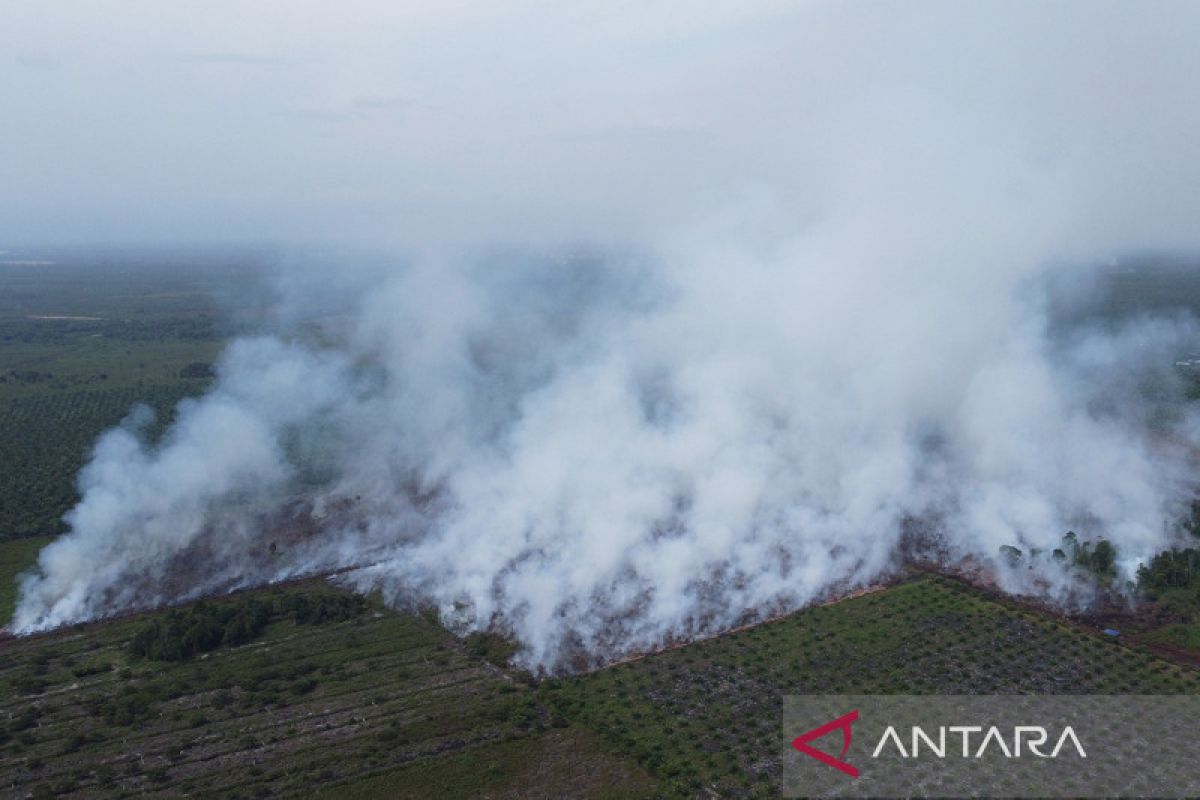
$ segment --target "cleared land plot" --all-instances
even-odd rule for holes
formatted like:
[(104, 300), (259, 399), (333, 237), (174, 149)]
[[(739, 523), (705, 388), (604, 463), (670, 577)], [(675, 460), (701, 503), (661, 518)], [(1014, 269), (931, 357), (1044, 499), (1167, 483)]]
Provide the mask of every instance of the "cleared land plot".
[(425, 800), (433, 796), (446, 800), (486, 797), (495, 800), (534, 800), (570, 797), (594, 800), (622, 800), (670, 796), (670, 791), (634, 762), (611, 752), (612, 748), (598, 736), (578, 727), (566, 727), (418, 763), (401, 770), (320, 791), (314, 797), (324, 800)]
[[(484, 787), (501, 791), (523, 776), (536, 775), (585, 792), (589, 786), (615, 787), (624, 797), (656, 784), (639, 766), (605, 753), (605, 746), (582, 730), (567, 737), (529, 683), (471, 654), (463, 644), (426, 617), (397, 614), (367, 602), (347, 620), (303, 624), (283, 613), (290, 599), (301, 595), (312, 602), (342, 593), (319, 583), (241, 594), (209, 605), (246, 604), (248, 597), (273, 604), (272, 620), (259, 637), (239, 647), (223, 646), (189, 660), (165, 662), (132, 658), (128, 642), (153, 619), (170, 620), (169, 614), (146, 615), (0, 644), (0, 792), (12, 796), (182, 796), (258, 797), (295, 795), (408, 767), (420, 792), (454, 774), (462, 796), (472, 796)], [(392, 795), (386, 778), (363, 786)], [(593, 765), (581, 773), (572, 761)], [(577, 759), (581, 748), (595, 757)]]
[[(356, 603), (320, 582), (243, 593), (207, 605), (208, 609), (268, 602), (273, 612), (269, 624), (242, 646), (223, 645), (186, 661), (156, 661), (131, 657), (130, 641), (152, 621), (196, 619), (193, 606), (0, 643), (0, 791), (16, 796), (218, 796), (423, 797), (433, 790), (445, 797), (768, 797), (777, 795), (782, 695), (790, 693), (1190, 693), (1200, 690), (1200, 673), (947, 579), (922, 579), (589, 674), (534, 683), (527, 674), (495, 665), (510, 650), (489, 636), (457, 640), (427, 617), (392, 613), (372, 602)], [(297, 598), (319, 605), (324, 598), (344, 615), (318, 623), (296, 616)]]
[(988, 598), (980, 592), (948, 579), (924, 578), (876, 593), (810, 610), (776, 621), (576, 678), (545, 681), (539, 689), (546, 705), (575, 723), (589, 727), (671, 784), (679, 794), (691, 796), (710, 791), (725, 797), (776, 796), (780, 772), (782, 696), (786, 694), (888, 693), (903, 694), (1081, 693), (1194, 693), (1200, 690), (1200, 676), (1196, 671), (1111, 642), (1042, 614)]

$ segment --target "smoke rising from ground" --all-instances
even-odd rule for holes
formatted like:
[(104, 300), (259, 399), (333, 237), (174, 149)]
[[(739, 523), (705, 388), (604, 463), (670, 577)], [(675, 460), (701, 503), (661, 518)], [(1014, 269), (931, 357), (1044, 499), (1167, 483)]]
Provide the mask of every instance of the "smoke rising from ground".
[[(460, 136), (466, 165), (434, 147), (429, 152), (438, 192), (397, 184), (396, 195), (420, 205), (429, 235), (397, 211), (399, 237), (424, 245), (400, 267), (359, 271), (345, 261), (285, 276), (277, 330), (232, 344), (210, 395), (185, 405), (163, 443), (144, 442), (135, 416), (99, 441), (66, 536), (48, 547), (24, 586), (13, 628), (29, 631), (315, 569), (357, 567), (339, 579), (402, 604), (433, 603), (452, 625), (509, 629), (523, 642), (525, 662), (553, 667), (580, 651), (600, 659), (725, 627), (879, 578), (907, 548), (990, 565), (1007, 588), (1066, 600), (1075, 588), (1053, 562), (1011, 570), (997, 554), (1001, 545), (1052, 551), (1068, 529), (1115, 542), (1127, 571), (1167, 543), (1196, 482), (1192, 454), (1200, 430), (1170, 364), (1197, 341), (1192, 321), (1169, 316), (1059, 327), (1047, 310), (1065, 260), (1104, 260), (1122, 248), (1193, 245), (1200, 202), (1200, 119), (1185, 105), (1199, 73), (1194, 6), (1020, 6), (1011, 4), (856, 10), (838, 5), (700, 20), (686, 33), (648, 17), (625, 29), (608, 16), (538, 24), (523, 33), (500, 20), (494, 30), (531, 44), (534, 64), (501, 58), (499, 97), (548, 116), (540, 124), (485, 95), (455, 101), (494, 124)], [(482, 238), (554, 242), (580, 235), (622, 247), (481, 250), (464, 246)], [(331, 273), (350, 271), (337, 285), (347, 304), (301, 333), (327, 307)], [(594, 105), (542, 105), (584, 86)]]

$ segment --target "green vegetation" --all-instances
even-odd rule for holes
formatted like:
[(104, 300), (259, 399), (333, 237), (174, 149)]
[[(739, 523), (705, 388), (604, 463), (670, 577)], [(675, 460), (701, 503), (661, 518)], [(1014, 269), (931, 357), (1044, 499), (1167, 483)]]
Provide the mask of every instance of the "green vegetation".
[(155, 436), (162, 430), (179, 400), (197, 391), (201, 387), (175, 384), (120, 388), (46, 392), (28, 396), (0, 399), (0, 418), (5, 419), (6, 458), (0, 459), (0, 539), (57, 533), (65, 529), (61, 518), (78, 500), (75, 481), (97, 437), (105, 430), (117, 424), (137, 402), (144, 403), (155, 410), (157, 423), (149, 435)]
[(350, 620), (366, 612), (368, 604), (364, 598), (339, 592), (286, 593), (270, 605), (252, 596), (240, 603), (228, 602), (213, 604), (199, 601), (184, 609), (172, 609), (148, 620), (135, 633), (129, 644), (128, 651), (132, 657), (161, 661), (184, 661), (222, 647), (237, 647), (258, 639), (271, 621), (290, 620), (298, 625), (313, 625)]
[[(424, 615), (403, 615), (317, 582), (252, 591), (162, 612), (0, 643), (0, 755), (16, 795), (125, 795), (255, 797), (317, 793), (321, 798), (420, 797), (473, 797), (546, 796), (611, 797), (775, 796), (782, 696), (787, 693), (1024, 693), (1200, 692), (1200, 673), (945, 578), (925, 578), (585, 675), (534, 682), (507, 665), (513, 645), (488, 634), (457, 640)], [(256, 637), (196, 648), (189, 659), (157, 661), (131, 652), (139, 636), (165, 647), (187, 641), (192, 627), (260, 616), (268, 618)], [(215, 642), (198, 633), (190, 641)]]
[(43, 547), (51, 541), (53, 537), (35, 537), (4, 542), (0, 540), (0, 621), (7, 622), (12, 616), (17, 598), (17, 577), (36, 563), (37, 555)]
[(1149, 563), (1140, 566), (1138, 572), (1138, 593), (1144, 604), (1139, 613), (1138, 622), (1141, 631), (1149, 641), (1190, 650), (1200, 650), (1200, 548), (1171, 549), (1155, 556)]
[(434, 760), (427, 760), (393, 772), (320, 791), (314, 796), (321, 800), (426, 800), (435, 794), (439, 800), (465, 800), (482, 796), (511, 798), (536, 797), (574, 797), (592, 800), (632, 800), (665, 796), (666, 790), (639, 766), (618, 755), (600, 738), (581, 728), (551, 729), (540, 735), (520, 738)]
[(1093, 302), (1094, 306), (1081, 311), (1101, 320), (1120, 321), (1148, 313), (1165, 314), (1188, 312), (1200, 314), (1200, 282), (1196, 278), (1198, 264), (1195, 257), (1158, 253), (1122, 259), (1121, 267), (1101, 275)]
[[(316, 582), (248, 592), (181, 608), (29, 638), (0, 642), (0, 696), (5, 698), (0, 719), (0, 763), (4, 764), (6, 790), (18, 796), (125, 795), (252, 797), (296, 794), (343, 785), (345, 796), (365, 796), (354, 786), (403, 769), (438, 781), (467, 769), (457, 780), (465, 797), (472, 786), (499, 787), (537, 775), (562, 782), (564, 794), (586, 796), (590, 788), (610, 784), (618, 797), (656, 785), (653, 778), (582, 731), (566, 737), (529, 685), (466, 652), (463, 644), (423, 615), (398, 615), (373, 602)], [(255, 616), (265, 607), (271, 616), (258, 636), (241, 645), (223, 644), (184, 660), (153, 661), (131, 654), (131, 641), (149, 629), (168, 630), (174, 621), (202, 622)], [(580, 752), (608, 765), (580, 772)]]
[(164, 429), (180, 399), (201, 393), (212, 379), (212, 367), (229, 332), (247, 320), (245, 301), (230, 314), (217, 315), (216, 297), (234, 292), (248, 281), (226, 266), (196, 263), (185, 268), (164, 259), (67, 258), (60, 264), (32, 266), (0, 265), (0, 428), (5, 446), (0, 466), (0, 540), (62, 532), (62, 516), (78, 501), (75, 480), (97, 437), (125, 417), (136, 402), (154, 408), (158, 423), (148, 432), (153, 438)]
[(481, 658), (501, 668), (508, 666), (510, 660), (516, 653), (517, 647), (511, 640), (492, 633), (472, 633), (466, 637), (464, 643), (468, 652), (477, 658)]
[(1149, 565), (1140, 565), (1138, 572), (1138, 584), (1143, 593), (1150, 599), (1155, 599), (1164, 592), (1181, 589), (1192, 590), (1193, 597), (1200, 589), (1200, 550), (1193, 548), (1173, 549), (1159, 554), (1152, 559)]
[(289, 618), (299, 625), (315, 625), (352, 619), (364, 613), (368, 607), (367, 601), (360, 596), (340, 592), (287, 594), (276, 603), (276, 615)]
[(134, 635), (127, 650), (134, 657), (162, 661), (183, 661), (213, 650), (221, 646), (234, 647), (248, 643), (261, 635), (271, 618), (271, 607), (252, 598), (241, 604), (224, 603), (214, 606), (201, 601), (184, 610), (173, 609), (143, 625)]
[[(317, 582), (270, 588), (29, 638), (0, 640), (0, 755), (7, 790), (15, 796), (293, 796), (314, 793), (321, 798), (526, 796), (617, 797), (775, 796), (782, 695), (794, 692), (829, 693), (1171, 693), (1200, 691), (1199, 673), (1155, 654), (1200, 650), (1200, 548), (1163, 552), (1138, 572), (1138, 591), (1147, 603), (1134, 619), (1123, 619), (1121, 644), (949, 579), (926, 578), (585, 675), (538, 681), (511, 666), (515, 643), (491, 632), (455, 639), (426, 615), (404, 615)], [(205, 390), (224, 339), (255, 313), (244, 302), (218, 317), (214, 296), (236, 294), (244, 278), (222, 269), (178, 269), (178, 263), (67, 263), (54, 266), (0, 268), (0, 417), (6, 452), (0, 467), (0, 615), (11, 616), (17, 574), (32, 565), (41, 547), (62, 529), (61, 517), (77, 500), (74, 480), (97, 436), (141, 401), (158, 412), (149, 437), (160, 436), (179, 400)], [(1114, 581), (1117, 552), (1107, 540), (1082, 541), (1070, 533), (1051, 554), (1000, 548), (1009, 563), (1047, 557), (1104, 585)], [(1156, 274), (1113, 278), (1135, 282), (1164, 304), (1179, 297)], [(1180, 527), (1200, 536), (1199, 501)], [(1184, 375), (1200, 387), (1200, 369)]]
[(1068, 556), (1074, 564), (1089, 571), (1094, 575), (1101, 578), (1110, 579), (1115, 576), (1116, 549), (1108, 540), (1101, 538), (1094, 545), (1089, 541), (1079, 542), (1074, 532), (1070, 531), (1064, 537), (1064, 549)]
[[(1063, 569), (1080, 571), (1085, 574), (1095, 583), (1102, 586), (1109, 585), (1117, 578), (1116, 566), (1117, 551), (1114, 545), (1105, 538), (1099, 538), (1094, 544), (1089, 540), (1080, 541), (1074, 531), (1069, 531), (1063, 536), (1061, 547), (1053, 549), (1049, 557)], [(1021, 564), (1027, 555), (1022, 550), (1010, 545), (1001, 545), (999, 549), (1001, 560), (1009, 566), (1014, 568)], [(1045, 557), (1044, 551), (1034, 549), (1028, 554), (1031, 561)]]
[(1148, 636), (1149, 641), (1178, 647), (1188, 650), (1196, 651), (1200, 650), (1200, 624), (1194, 622), (1168, 624), (1154, 630)]
[(1189, 505), (1188, 513), (1181, 522), (1181, 527), (1193, 536), (1200, 537), (1200, 500), (1193, 500)]
[(584, 724), (667, 782), (682, 796), (697, 796), (711, 790), (720, 796), (772, 796), (776, 790), (782, 696), (789, 693), (1192, 693), (1200, 690), (1200, 674), (1147, 654), (1112, 643), (1044, 615), (1008, 604), (952, 580), (925, 578), (884, 591), (793, 615), (784, 619), (617, 666), (577, 679), (544, 681), (540, 691), (543, 702), (574, 723)]

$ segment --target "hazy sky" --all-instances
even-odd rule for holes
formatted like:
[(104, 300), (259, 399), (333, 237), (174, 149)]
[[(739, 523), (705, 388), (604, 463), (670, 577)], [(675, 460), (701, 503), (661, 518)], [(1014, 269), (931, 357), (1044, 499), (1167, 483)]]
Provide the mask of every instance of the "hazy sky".
[[(1200, 209), (1199, 3), (1051, 3), (517, 2), (314, 2), (0, 1), (0, 6), (0, 241), (315, 239), (387, 242), (425, 237), (637, 239), (682, 226), (750, 225), (762, 233), (795, 232), (862, 187), (895, 203), (931, 180), (976, 169), (1000, 191), (1069, 194), (1081, 236), (1107, 235), (1115, 228), (1138, 240), (1186, 240)], [(1078, 198), (1106, 197), (1094, 210)]]

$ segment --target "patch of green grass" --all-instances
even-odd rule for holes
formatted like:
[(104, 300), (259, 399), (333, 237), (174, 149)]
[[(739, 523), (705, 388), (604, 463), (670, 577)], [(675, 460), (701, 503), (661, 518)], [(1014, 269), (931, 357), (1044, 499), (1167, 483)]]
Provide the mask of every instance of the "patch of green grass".
[(36, 563), (37, 556), (41, 549), (54, 538), (49, 536), (44, 536), (8, 541), (0, 541), (0, 626), (10, 620), (14, 611), (17, 598), (17, 577)]

